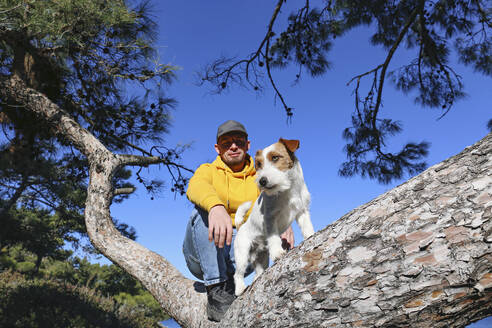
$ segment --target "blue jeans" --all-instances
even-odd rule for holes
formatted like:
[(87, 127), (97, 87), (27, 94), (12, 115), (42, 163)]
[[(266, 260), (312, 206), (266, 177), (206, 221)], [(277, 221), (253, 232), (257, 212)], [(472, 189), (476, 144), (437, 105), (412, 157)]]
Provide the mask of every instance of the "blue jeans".
[[(223, 248), (216, 247), (214, 243), (208, 240), (208, 212), (196, 206), (192, 213), (186, 229), (186, 233), (183, 245), (183, 252), (188, 268), (193, 275), (197, 278), (204, 281), (204, 285), (207, 286), (226, 281), (232, 277), (235, 271), (235, 267), (233, 246), (235, 234), (235, 229), (233, 233), (233, 241), (229, 247), (225, 243)], [(247, 274), (253, 271), (248, 269)]]

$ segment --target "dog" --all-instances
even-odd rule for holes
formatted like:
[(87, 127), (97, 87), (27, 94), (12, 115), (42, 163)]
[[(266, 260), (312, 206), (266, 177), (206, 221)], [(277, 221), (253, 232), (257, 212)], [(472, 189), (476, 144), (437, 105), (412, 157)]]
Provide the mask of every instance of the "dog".
[(287, 140), (280, 138), (278, 142), (258, 151), (255, 156), (255, 165), (257, 172), (256, 182), (261, 192), (254, 204), (250, 215), (247, 221), (243, 223), (244, 217), (251, 206), (251, 202), (242, 203), (236, 212), (235, 218), (237, 233), (234, 244), (234, 253), (236, 265), (236, 271), (234, 277), (236, 297), (240, 295), (245, 291), (244, 275), (249, 264), (253, 265), (255, 272), (254, 280), (269, 266), (269, 257), (275, 262), (286, 253), (282, 246), (281, 234), (288, 229), (295, 218), (305, 239), (309, 238), (314, 232), (309, 213), (310, 195), (304, 181), (302, 169), (300, 164), (294, 153), (299, 148), (300, 140)]

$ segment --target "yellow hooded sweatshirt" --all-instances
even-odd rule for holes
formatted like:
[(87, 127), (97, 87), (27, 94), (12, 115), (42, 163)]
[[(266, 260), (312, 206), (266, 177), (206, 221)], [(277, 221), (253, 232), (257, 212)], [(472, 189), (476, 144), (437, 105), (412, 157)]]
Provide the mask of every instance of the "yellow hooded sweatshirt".
[[(212, 163), (202, 164), (195, 172), (192, 178), (190, 179), (188, 188), (186, 193), (189, 200), (203, 209), (209, 212), (211, 208), (217, 205), (223, 205), (226, 209), (232, 219), (232, 225), (235, 227), (234, 217), (237, 209), (241, 204), (247, 201), (254, 202), (259, 195), (259, 190), (255, 182), (255, 176), (256, 172), (252, 160), (248, 154), (248, 158), (246, 164), (243, 170), (239, 172), (233, 172), (222, 160), (219, 155)], [(251, 210), (247, 212), (247, 217)]]

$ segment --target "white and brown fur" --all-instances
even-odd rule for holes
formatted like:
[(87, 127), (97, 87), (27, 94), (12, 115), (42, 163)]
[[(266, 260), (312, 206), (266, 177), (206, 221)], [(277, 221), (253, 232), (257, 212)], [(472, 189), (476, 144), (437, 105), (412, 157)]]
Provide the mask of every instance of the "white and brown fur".
[(278, 260), (286, 252), (282, 247), (281, 234), (286, 231), (295, 219), (300, 227), (304, 238), (310, 237), (314, 232), (309, 213), (310, 195), (305, 184), (301, 166), (294, 153), (299, 147), (299, 140), (287, 140), (280, 138), (279, 142), (275, 143), (256, 153), (255, 158), (255, 165), (257, 172), (256, 180), (261, 192), (253, 207), (252, 211), (247, 221), (241, 225), (245, 215), (251, 206), (251, 201), (240, 205), (236, 213), (235, 220), (238, 230), (234, 245), (234, 253), (236, 265), (236, 271), (234, 276), (235, 286), (235, 294), (239, 296), (245, 290), (244, 275), (249, 264), (253, 264), (255, 271), (255, 279), (268, 267), (269, 257), (274, 261)]

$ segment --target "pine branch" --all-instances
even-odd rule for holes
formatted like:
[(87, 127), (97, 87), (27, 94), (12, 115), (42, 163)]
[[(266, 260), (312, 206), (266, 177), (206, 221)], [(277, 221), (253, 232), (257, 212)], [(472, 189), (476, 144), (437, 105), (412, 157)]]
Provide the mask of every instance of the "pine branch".
[(374, 107), (374, 113), (372, 119), (372, 124), (374, 129), (376, 129), (376, 120), (379, 109), (381, 104), (382, 94), (386, 73), (386, 71), (393, 56), (410, 27), (414, 22), (418, 14), (423, 7), (425, 1), (420, 1), (418, 6), (413, 11), (410, 15), (407, 21), (400, 32), (398, 37), (389, 51), (387, 56), (382, 66), (380, 75), (379, 80), (379, 86), (377, 92), (377, 98), (376, 103)]
[[(241, 75), (244, 74), (247, 83), (256, 90), (259, 90), (258, 76), (255, 61), (259, 61), (259, 67), (264, 65), (260, 58), (264, 59), (268, 68), (269, 63), (268, 52), (268, 46), (266, 46), (274, 35), (273, 31), (273, 27), (284, 2), (284, 0), (279, 0), (276, 5), (273, 13), (268, 24), (267, 31), (256, 51), (247, 58), (236, 61), (229, 59), (222, 58), (209, 65), (204, 75), (199, 83), (201, 85), (206, 81), (216, 84), (219, 87), (217, 92), (226, 88), (231, 80), (237, 80), (239, 84), (242, 84), (242, 80)], [(250, 72), (254, 71), (255, 81), (253, 82), (250, 77)], [(242, 65), (244, 67), (244, 71), (238, 71)], [(274, 84), (273, 85), (277, 92), (278, 91)]]

